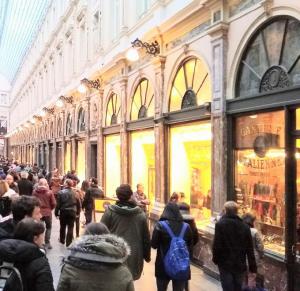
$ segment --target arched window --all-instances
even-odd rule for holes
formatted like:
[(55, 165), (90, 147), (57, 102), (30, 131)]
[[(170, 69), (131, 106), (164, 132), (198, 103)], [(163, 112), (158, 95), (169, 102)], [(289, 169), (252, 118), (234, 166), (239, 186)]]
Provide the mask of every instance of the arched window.
[(179, 68), (173, 82), (169, 102), (169, 110), (172, 111), (180, 110), (185, 108), (199, 106), (206, 102), (210, 102), (212, 94), (211, 89), (211, 83), (209, 74), (207, 69), (203, 62), (199, 59), (195, 58), (192, 58), (185, 61)]
[(133, 120), (137, 120), (143, 118), (151, 117), (154, 116), (154, 92), (152, 87), (148, 79), (142, 79), (136, 89), (134, 95), (132, 99), (131, 112), (130, 119)]
[(72, 134), (72, 118), (70, 112), (67, 117), (66, 124), (66, 135), (68, 135)]
[(77, 132), (80, 132), (85, 131), (85, 110), (84, 112), (83, 108), (80, 108), (78, 113), (77, 126)]
[(119, 124), (120, 122), (120, 113), (121, 105), (119, 96), (117, 94), (113, 93), (110, 97), (108, 102), (107, 104), (106, 115), (105, 124), (106, 126), (110, 126), (115, 124)]
[(276, 18), (262, 26), (253, 36), (250, 40), (248, 45), (242, 57), (238, 72), (235, 92), (237, 97), (244, 97), (274, 90), (281, 89), (300, 84), (300, 22), (292, 17), (287, 17)]

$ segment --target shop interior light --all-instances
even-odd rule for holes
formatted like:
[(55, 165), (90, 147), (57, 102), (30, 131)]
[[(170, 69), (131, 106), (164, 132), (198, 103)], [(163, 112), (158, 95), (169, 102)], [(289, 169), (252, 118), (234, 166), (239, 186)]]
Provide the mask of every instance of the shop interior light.
[(257, 115), (250, 115), (249, 117), (252, 119), (256, 119), (257, 117)]
[(129, 61), (134, 62), (139, 60), (139, 54), (137, 49), (132, 47), (132, 48), (129, 49), (126, 54), (126, 59)]

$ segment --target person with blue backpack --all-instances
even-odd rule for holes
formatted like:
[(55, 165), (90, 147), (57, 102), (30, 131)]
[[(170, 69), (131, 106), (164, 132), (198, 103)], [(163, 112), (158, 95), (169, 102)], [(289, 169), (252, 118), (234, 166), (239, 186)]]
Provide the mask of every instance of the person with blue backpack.
[(191, 278), (190, 267), (190, 258), (192, 254), (193, 242), (193, 235), (189, 225), (183, 222), (183, 218), (176, 203), (169, 202), (166, 206), (162, 214), (153, 231), (151, 243), (152, 248), (157, 249), (157, 254), (155, 264), (155, 274), (158, 291), (166, 291), (170, 280), (172, 280), (173, 291), (182, 291), (185, 289), (186, 283)]

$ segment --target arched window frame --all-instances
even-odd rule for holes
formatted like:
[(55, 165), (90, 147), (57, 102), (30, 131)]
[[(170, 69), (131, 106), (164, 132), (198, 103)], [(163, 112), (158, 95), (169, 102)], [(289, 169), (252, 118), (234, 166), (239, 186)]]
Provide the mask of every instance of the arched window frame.
[(120, 119), (121, 105), (121, 101), (119, 97), (116, 93), (112, 93), (109, 98), (108, 102), (107, 103), (106, 111), (105, 126), (110, 126), (118, 124), (120, 124)]
[(300, 84), (300, 21), (290, 16), (278, 16), (264, 23), (257, 29), (248, 42), (245, 48), (238, 66), (235, 85), (235, 97), (248, 97), (272, 91), (288, 88)]
[[(169, 97), (169, 102), (168, 107), (169, 111), (176, 111), (188, 108), (197, 107), (204, 104), (206, 102), (211, 102), (212, 97), (211, 82), (210, 75), (206, 65), (202, 60), (196, 57), (191, 57), (182, 61), (173, 79)], [(187, 66), (191, 64), (193, 67), (193, 71), (190, 76)], [(180, 106), (176, 106), (179, 102), (176, 102), (174, 96), (177, 96), (178, 101), (180, 102)], [(197, 81), (196, 70), (199, 70), (199, 78)], [(208, 91), (207, 92), (207, 96), (203, 96), (204, 90)], [(178, 82), (179, 84), (175, 84)]]
[[(133, 95), (132, 100), (130, 114), (130, 120), (132, 121), (155, 116), (154, 115), (154, 91), (152, 86), (150, 82), (147, 78), (142, 78), (136, 88)], [(133, 106), (136, 106), (137, 110), (137, 117), (133, 116)], [(141, 88), (144, 87), (143, 89)]]
[(68, 135), (72, 134), (72, 117), (70, 112), (67, 116), (66, 123), (66, 135)]
[(77, 132), (81, 132), (85, 131), (86, 124), (85, 123), (85, 110), (81, 107), (78, 112), (77, 125)]

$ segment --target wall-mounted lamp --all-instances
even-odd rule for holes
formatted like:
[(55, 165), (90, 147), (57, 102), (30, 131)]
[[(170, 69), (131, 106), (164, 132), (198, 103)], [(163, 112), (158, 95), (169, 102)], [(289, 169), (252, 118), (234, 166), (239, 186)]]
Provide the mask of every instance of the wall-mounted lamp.
[(85, 93), (87, 90), (88, 89), (92, 88), (98, 90), (100, 89), (102, 83), (100, 79), (92, 80), (90, 80), (86, 78), (84, 78), (83, 80), (82, 78), (80, 85), (78, 87), (78, 91), (81, 93)]
[(160, 52), (160, 47), (159, 43), (155, 40), (153, 43), (143, 42), (138, 38), (131, 42), (132, 46), (132, 48), (128, 50), (126, 54), (126, 58), (130, 61), (136, 61), (139, 59), (139, 55), (137, 49), (135, 48), (141, 48), (145, 49), (147, 54), (154, 56), (157, 56)]
[(51, 107), (43, 107), (42, 111), (49, 114), (54, 114), (55, 110), (55, 108), (53, 107), (49, 108)]
[(56, 106), (60, 107), (64, 107), (63, 106), (64, 103), (73, 104), (74, 100), (73, 96), (60, 96), (56, 103)]

